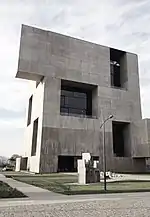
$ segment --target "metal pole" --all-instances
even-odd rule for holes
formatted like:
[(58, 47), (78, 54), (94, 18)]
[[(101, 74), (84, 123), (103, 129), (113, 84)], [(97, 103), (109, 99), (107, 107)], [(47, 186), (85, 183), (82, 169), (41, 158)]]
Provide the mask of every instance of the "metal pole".
[(106, 183), (107, 185), (106, 180), (106, 156), (105, 143), (105, 123), (103, 126), (103, 165), (104, 179), (104, 191), (108, 190), (107, 189)]
[(113, 118), (113, 115), (110, 115), (105, 121), (103, 115), (102, 114), (102, 123), (100, 127), (100, 130), (103, 126), (103, 166), (104, 180), (104, 191), (107, 191), (107, 187), (106, 172), (106, 154), (105, 139), (105, 124), (108, 120)]

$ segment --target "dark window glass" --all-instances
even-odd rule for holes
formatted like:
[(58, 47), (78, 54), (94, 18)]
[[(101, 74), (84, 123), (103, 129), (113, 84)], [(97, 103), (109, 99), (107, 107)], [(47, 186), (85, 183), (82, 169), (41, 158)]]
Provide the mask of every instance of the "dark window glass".
[(117, 50), (112, 48), (110, 48), (110, 63), (111, 79), (111, 86), (120, 88), (125, 87), (127, 79), (126, 70), (125, 71), (126, 65), (126, 55), (124, 51)]
[(121, 83), (120, 72), (120, 67), (119, 63), (115, 62), (116, 61), (111, 61), (110, 70), (111, 68), (111, 84), (112, 86), (121, 87)]
[(60, 111), (62, 113), (72, 114), (83, 115), (92, 115), (92, 101), (91, 92), (87, 92), (83, 90), (75, 88), (69, 87), (63, 87), (65, 88), (61, 90)]
[(72, 114), (77, 114), (86, 115), (86, 110), (78, 109), (69, 108), (69, 113)]
[(37, 143), (38, 128), (38, 119), (36, 119), (33, 124), (33, 130), (32, 141), (32, 145), (31, 156), (35, 156), (36, 155)]
[[(82, 109), (86, 109), (86, 98), (82, 98), (72, 97), (65, 97), (65, 106), (67, 106), (73, 108)], [(63, 96), (62, 99), (63, 101)], [(63, 103), (62, 105), (64, 105)]]
[(78, 108), (85, 109), (86, 111), (87, 106), (87, 102), (86, 98), (82, 98), (78, 99), (79, 106), (78, 107)]
[(61, 95), (65, 96), (65, 97), (69, 96), (69, 97), (73, 96), (74, 92), (66, 90), (61, 90)]
[(76, 92), (74, 92), (74, 97), (77, 97), (86, 98), (86, 93)]
[(32, 110), (32, 106), (33, 96), (31, 96), (29, 100), (28, 114), (27, 125), (27, 126), (30, 125), (31, 121)]
[(65, 104), (65, 97), (63, 96), (61, 96), (61, 106), (64, 106)]
[(60, 109), (61, 113), (68, 113), (68, 108), (61, 107), (61, 111)]

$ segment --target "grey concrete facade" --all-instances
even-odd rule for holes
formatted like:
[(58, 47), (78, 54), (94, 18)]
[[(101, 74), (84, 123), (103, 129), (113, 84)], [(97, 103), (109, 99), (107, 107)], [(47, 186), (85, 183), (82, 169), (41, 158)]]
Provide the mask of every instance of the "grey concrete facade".
[[(58, 155), (80, 156), (82, 152), (89, 152), (94, 156), (99, 156), (101, 167), (103, 162), (102, 147), (103, 134), (100, 126), (102, 122), (102, 118), (107, 118), (111, 113), (114, 117), (114, 121), (130, 123), (130, 137), (126, 136), (125, 147), (126, 157), (115, 157), (113, 152), (112, 121), (107, 122), (106, 127), (106, 142), (107, 164), (107, 169), (122, 172), (132, 171), (137, 172), (141, 172), (146, 170), (146, 163), (145, 158), (149, 156), (149, 140), (150, 134), (147, 132), (150, 127), (149, 121), (142, 120), (139, 83), (138, 62), (137, 55), (127, 52), (125, 57), (126, 65), (123, 69), (127, 76), (123, 78), (125, 81), (126, 88), (119, 89), (111, 87), (110, 64), (110, 48), (59, 34), (23, 25), (22, 27), (20, 48), (18, 70), (16, 77), (34, 81), (31, 95), (33, 95), (33, 105), (31, 123), (27, 128), (25, 137), (25, 146), (28, 148), (24, 155), (29, 158), (28, 167), (31, 172), (43, 173), (48, 172), (57, 172), (58, 164)], [(92, 99), (92, 112), (93, 118), (88, 118), (68, 116), (64, 116), (60, 115), (60, 101), (61, 79), (88, 84), (95, 85), (95, 90)], [(39, 120), (38, 137), (36, 156), (31, 156), (32, 130), (34, 121), (38, 116)], [(40, 82), (37, 88), (35, 82)]]

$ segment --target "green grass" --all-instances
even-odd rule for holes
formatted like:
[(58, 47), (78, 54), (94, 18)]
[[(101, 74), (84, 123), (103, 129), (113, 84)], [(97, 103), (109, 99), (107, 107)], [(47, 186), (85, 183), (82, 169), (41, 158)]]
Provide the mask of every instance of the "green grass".
[(19, 172), (11, 171), (5, 171), (0, 173), (7, 177), (8, 176), (25, 176), (27, 173), (28, 177), (30, 175), (31, 177), (30, 173), (28, 176), (28, 173)]
[(69, 183), (77, 183), (77, 175), (72, 175), (55, 173), (55, 174), (36, 175), (28, 176), (16, 176), (18, 175), (13, 176), (14, 179), (18, 181), (24, 182), (28, 184), (29, 184), (46, 189), (59, 193), (62, 193), (69, 190), (70, 189), (70, 185), (66, 185)]
[(7, 184), (1, 181), (0, 182), (0, 198), (19, 198), (26, 197), (22, 192), (18, 191), (18, 190), (11, 187)]
[[(144, 181), (119, 181), (121, 182), (107, 183), (107, 192), (109, 193), (113, 193), (130, 192), (137, 192), (146, 191), (150, 191), (150, 182)], [(77, 194), (81, 192), (86, 193), (84, 192), (91, 193), (105, 193), (103, 189), (103, 183), (97, 183), (99, 184), (83, 185), (75, 185), (71, 186), (72, 195), (73, 193)]]
[[(16, 176), (18, 175), (13, 176), (13, 178), (19, 181), (23, 182), (43, 188), (59, 193), (71, 195), (74, 194), (88, 194), (105, 193), (103, 189), (103, 183), (92, 184), (88, 185), (77, 185), (73, 184), (73, 183), (77, 183), (77, 175), (62, 174), (56, 173), (57, 174), (42, 175)], [(150, 191), (150, 182), (148, 181), (135, 181), (131, 180), (133, 181), (123, 181), (111, 183), (107, 183), (107, 193), (112, 193), (131, 192), (141, 192)], [(72, 183), (72, 184), (71, 185), (68, 183)]]
[(35, 174), (29, 173), (19, 172), (9, 171), (5, 171), (7, 172), (2, 172), (2, 173), (6, 178), (13, 177), (47, 177), (56, 178), (58, 177), (63, 178), (68, 177), (66, 178), (70, 177), (68, 178), (73, 177), (77, 177), (77, 176), (76, 174), (72, 175), (65, 173), (58, 173), (42, 174)]

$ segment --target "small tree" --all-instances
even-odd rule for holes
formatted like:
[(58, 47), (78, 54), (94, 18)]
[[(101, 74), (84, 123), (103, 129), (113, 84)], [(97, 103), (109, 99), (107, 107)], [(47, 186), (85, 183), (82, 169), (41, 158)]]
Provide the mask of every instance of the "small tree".
[(15, 167), (16, 162), (16, 158), (21, 157), (17, 154), (13, 154), (8, 160), (8, 165), (11, 166)]

